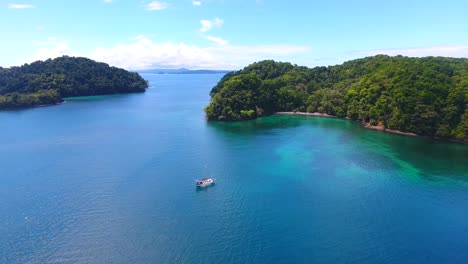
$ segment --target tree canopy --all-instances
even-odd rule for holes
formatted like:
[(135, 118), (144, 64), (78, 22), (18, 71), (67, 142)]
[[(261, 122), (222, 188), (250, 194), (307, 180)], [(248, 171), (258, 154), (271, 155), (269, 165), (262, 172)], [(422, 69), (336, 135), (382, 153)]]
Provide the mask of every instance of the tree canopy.
[(55, 59), (51, 59), (44, 61), (37, 61), (30, 64), (25, 64), (19, 67), (3, 68), (0, 67), (0, 109), (8, 109), (58, 103), (63, 101), (62, 97), (85, 96), (124, 93), (144, 92), (149, 84), (137, 73), (114, 67), (85, 58), (64, 56)]
[(280, 111), (297, 111), (318, 112), (381, 125), (387, 128), (433, 137), (452, 138), (468, 141), (468, 59), (436, 57), (414, 58), (399, 56), (392, 57), (383, 55), (349, 61), (335, 66), (309, 68), (270, 60), (254, 63), (239, 71), (226, 74), (211, 91), (211, 101), (205, 110), (209, 120), (246, 120)]

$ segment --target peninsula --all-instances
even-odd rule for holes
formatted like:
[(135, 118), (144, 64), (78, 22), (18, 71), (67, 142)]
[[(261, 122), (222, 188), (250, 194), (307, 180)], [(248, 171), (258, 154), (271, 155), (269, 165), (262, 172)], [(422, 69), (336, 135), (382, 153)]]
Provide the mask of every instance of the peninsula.
[(55, 59), (51, 59), (44, 61), (37, 61), (30, 64), (25, 64), (19, 67), (3, 68), (0, 67), (0, 110), (5, 109), (13, 109), (55, 104), (63, 102), (64, 97), (86, 96), (144, 92), (149, 85), (137, 72), (129, 72), (123, 69), (112, 67), (104, 63), (100, 63), (87, 58), (63, 56)]
[(462, 59), (439, 57), (409, 58), (411, 57), (379, 55), (350, 61), (334, 66), (309, 68), (270, 60), (254, 63), (239, 71), (227, 73), (210, 92), (211, 102), (205, 109), (208, 120), (220, 120), (231, 121), (251, 119), (280, 112), (299, 112), (318, 113), (329, 116), (334, 116), (363, 122), (370, 128), (377, 128), (383, 130), (468, 142), (468, 59)]

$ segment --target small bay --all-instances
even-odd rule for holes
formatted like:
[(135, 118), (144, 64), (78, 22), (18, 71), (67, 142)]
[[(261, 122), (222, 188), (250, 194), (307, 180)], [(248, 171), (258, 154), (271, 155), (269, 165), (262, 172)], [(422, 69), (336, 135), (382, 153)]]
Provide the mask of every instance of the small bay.
[[(203, 109), (209, 102), (209, 91), (223, 75), (217, 74), (162, 75), (142, 74), (151, 83), (147, 93), (70, 99), (60, 105), (22, 110), (0, 112), (0, 263), (318, 263), (466, 263), (468, 256), (468, 147), (424, 138), (399, 136), (364, 129), (354, 122), (337, 119), (300, 116), (271, 116), (244, 122), (206, 122)], [(212, 176), (218, 180), (215, 186), (202, 190), (195, 190), (195, 179)]]

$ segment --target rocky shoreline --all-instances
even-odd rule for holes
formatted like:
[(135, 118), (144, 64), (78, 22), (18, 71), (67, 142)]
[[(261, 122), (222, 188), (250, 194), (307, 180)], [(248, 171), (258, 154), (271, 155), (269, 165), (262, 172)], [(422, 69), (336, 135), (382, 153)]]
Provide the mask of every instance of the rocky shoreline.
[(382, 125), (380, 125), (374, 126), (370, 124), (365, 122), (361, 122), (361, 125), (365, 128), (379, 131), (391, 133), (400, 135), (411, 136), (420, 136), (416, 134), (409, 132), (405, 132), (398, 130), (390, 129), (386, 128)]

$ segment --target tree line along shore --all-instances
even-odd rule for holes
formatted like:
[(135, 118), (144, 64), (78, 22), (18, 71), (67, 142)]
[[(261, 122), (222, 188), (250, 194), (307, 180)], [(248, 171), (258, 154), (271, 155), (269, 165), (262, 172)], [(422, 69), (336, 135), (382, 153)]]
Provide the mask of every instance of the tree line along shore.
[(62, 56), (58, 58), (44, 61), (37, 61), (30, 64), (25, 64), (19, 67), (3, 68), (0, 67), (0, 110), (5, 109), (15, 109), (46, 105), (57, 104), (63, 102), (63, 98), (67, 97), (101, 95), (143, 92), (148, 88), (148, 82), (137, 73), (114, 67), (85, 58), (77, 57)]
[(280, 112), (296, 112), (319, 113), (368, 123), (369, 128), (447, 139), (468, 142), (468, 59), (439, 57), (409, 58), (411, 57), (378, 55), (361, 59), (353, 60), (334, 66), (309, 68), (288, 63), (269, 60), (254, 63), (239, 71), (226, 74), (210, 92), (211, 98), (210, 104), (205, 108), (208, 120), (234, 121), (251, 119)]

